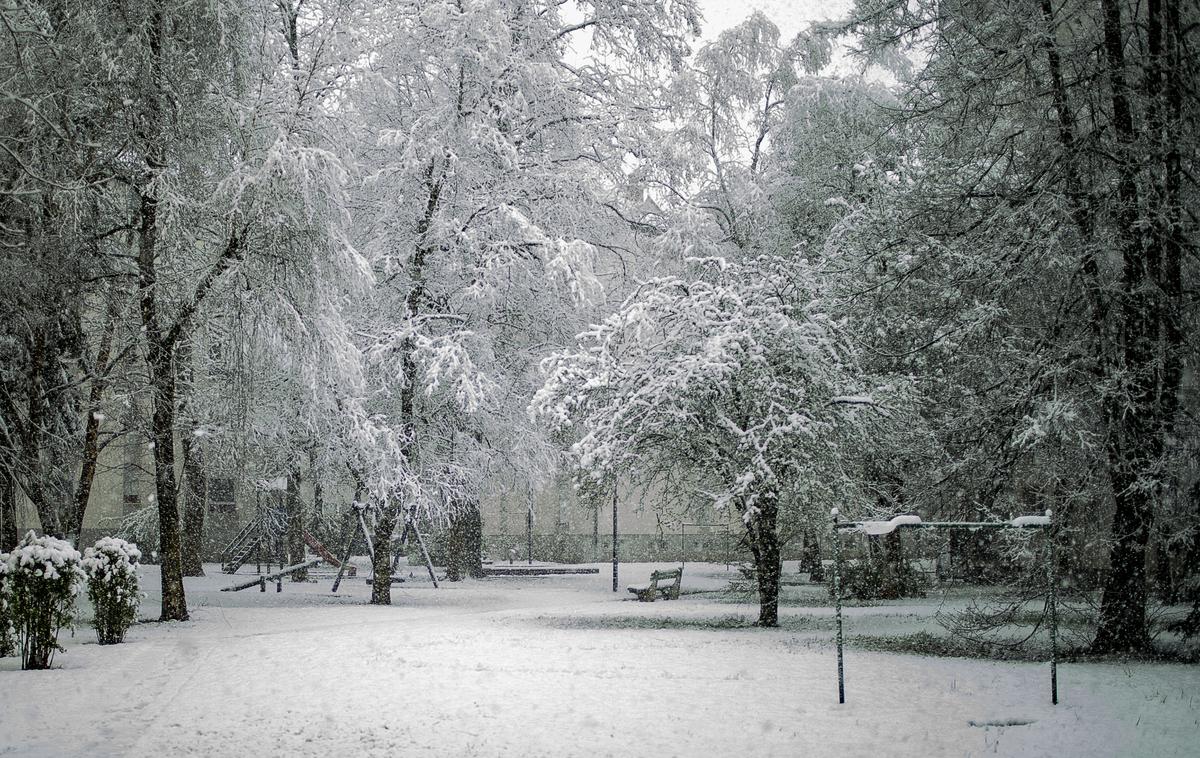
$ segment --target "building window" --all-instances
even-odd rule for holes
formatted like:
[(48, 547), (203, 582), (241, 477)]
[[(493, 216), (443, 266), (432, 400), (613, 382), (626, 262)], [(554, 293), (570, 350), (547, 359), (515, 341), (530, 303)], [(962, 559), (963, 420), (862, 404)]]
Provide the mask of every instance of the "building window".
[(208, 483), (209, 510), (211, 514), (236, 514), (235, 485), (233, 477), (212, 477)]

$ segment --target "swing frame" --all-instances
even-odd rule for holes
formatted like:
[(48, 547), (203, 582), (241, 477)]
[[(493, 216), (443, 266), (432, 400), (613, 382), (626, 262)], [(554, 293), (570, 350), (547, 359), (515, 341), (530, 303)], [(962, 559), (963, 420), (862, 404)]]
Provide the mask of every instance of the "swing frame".
[[(365, 518), (365, 512), (369, 506), (355, 503), (351, 507), (355, 512), (357, 520), (356, 526), (345, 547), (338, 572), (330, 591), (336, 593), (344, 576), (355, 542), (361, 532), (369, 554), (374, 564), (374, 547)], [(435, 589), (438, 585), (433, 566), (424, 538), (418, 527), (415, 511), (410, 509), (404, 511), (404, 526), (398, 543), (399, 547), (407, 544), (410, 532), (414, 535), (420, 547), (431, 580)], [(400, 555), (398, 551), (390, 569), (394, 572), (398, 564)]]
[[(1053, 525), (1052, 511), (1047, 510), (1043, 516), (1022, 516), (1009, 521), (987, 522), (926, 522), (898, 517), (890, 523), (891, 529), (931, 529), (938, 530), (961, 529), (973, 530), (986, 529), (1045, 529), (1049, 537), (1048, 595), (1047, 606), (1051, 647), (1050, 664), (1050, 684), (1052, 705), (1058, 705), (1058, 680), (1057, 673), (1058, 651), (1057, 588), (1057, 545), (1051, 530)], [(853, 531), (866, 532), (866, 528), (879, 523), (866, 521), (840, 521), (839, 509), (833, 507), (831, 511), (834, 566), (833, 587), (835, 600), (838, 698), (839, 705), (845, 703), (843, 636), (842, 587), (841, 577), (842, 571), (841, 538), (843, 533)]]

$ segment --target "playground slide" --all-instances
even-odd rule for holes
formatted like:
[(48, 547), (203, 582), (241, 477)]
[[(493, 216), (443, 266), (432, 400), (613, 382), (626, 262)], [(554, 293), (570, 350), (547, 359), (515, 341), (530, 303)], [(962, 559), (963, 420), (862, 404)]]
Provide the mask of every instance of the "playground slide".
[[(306, 530), (303, 534), (303, 538), (307, 545), (325, 561), (335, 567), (340, 568), (342, 563)], [(347, 573), (351, 576), (356, 576), (356, 567), (352, 564), (347, 564)]]

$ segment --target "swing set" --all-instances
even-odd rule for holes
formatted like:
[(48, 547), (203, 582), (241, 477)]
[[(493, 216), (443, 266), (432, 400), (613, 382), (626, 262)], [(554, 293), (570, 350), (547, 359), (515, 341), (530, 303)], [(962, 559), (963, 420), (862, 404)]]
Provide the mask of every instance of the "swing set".
[[(367, 522), (367, 512), (371, 510), (371, 506), (356, 501), (351, 505), (356, 517), (355, 528), (347, 543), (340, 561), (339, 570), (330, 591), (336, 593), (347, 569), (352, 551), (361, 534), (369, 555), (374, 563), (375, 551), (371, 536), (372, 531)], [(404, 515), (404, 526), (394, 548), (399, 548), (409, 544), (414, 539), (419, 546), (434, 588), (438, 587), (433, 565), (426, 544), (417, 524), (415, 509), (407, 509)], [(393, 549), (394, 556), (391, 568), (393, 575), (402, 554), (399, 549)]]
[[(924, 522), (916, 515), (902, 515), (887, 521), (840, 521), (838, 509), (831, 510), (832, 521), (834, 566), (833, 586), (835, 603), (838, 692), (839, 703), (845, 703), (843, 638), (841, 534), (852, 531), (875, 535), (889, 533), (897, 529), (964, 529), (973, 531), (983, 529), (1039, 529), (1050, 530), (1052, 513), (1049, 509), (1042, 515), (1020, 516), (1009, 521), (989, 522)], [(1049, 541), (1049, 553), (1047, 610), (1050, 641), (1050, 684), (1052, 704), (1058, 705), (1057, 663), (1058, 659), (1057, 596), (1057, 557), (1055, 540), (1051, 537)]]

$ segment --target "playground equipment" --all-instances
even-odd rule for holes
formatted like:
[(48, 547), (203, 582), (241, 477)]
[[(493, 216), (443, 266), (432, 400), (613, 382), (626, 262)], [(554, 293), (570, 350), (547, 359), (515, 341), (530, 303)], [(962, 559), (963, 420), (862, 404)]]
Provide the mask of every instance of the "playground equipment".
[[(284, 543), (287, 525), (287, 514), (285, 506), (286, 488), (286, 478), (281, 477), (273, 480), (259, 480), (256, 484), (256, 514), (221, 551), (222, 572), (231, 574), (235, 573), (252, 558), (259, 564), (259, 574), (263, 562), (267, 563), (268, 572), (272, 562), (277, 562), (281, 568), (280, 575), (287, 575), (304, 568), (313, 566), (321, 561), (312, 561), (282, 569), (285, 558)], [(302, 534), (303, 540), (321, 559), (338, 568), (343, 567), (336, 557), (306, 529)], [(356, 567), (351, 564), (348, 568), (349, 576), (356, 576)], [(243, 589), (252, 584), (236, 588)]]
[[(244, 526), (224, 548), (221, 556), (222, 572), (231, 574), (235, 573), (253, 557), (260, 566), (266, 560), (268, 566), (277, 559), (281, 567), (283, 563), (283, 537), (286, 527), (286, 513), (283, 500), (285, 495), (286, 481), (280, 487), (280, 480), (256, 482), (256, 508), (254, 518)], [(274, 493), (274, 504), (269, 494), (264, 500), (264, 493)]]
[[(333, 554), (308, 531), (304, 531), (302, 536), (306, 544), (327, 563), (336, 568), (342, 569), (343, 564)], [(357, 571), (357, 567), (351, 563), (346, 566), (348, 575), (352, 577), (356, 576)]]
[[(834, 563), (833, 588), (835, 602), (838, 692), (839, 703), (845, 703), (843, 639), (841, 534), (846, 531), (856, 531), (874, 535), (888, 534), (898, 528), (917, 529), (965, 529), (969, 530), (990, 529), (1052, 529), (1051, 511), (1047, 510), (1044, 515), (1030, 515), (997, 522), (923, 522), (917, 515), (899, 515), (888, 521), (839, 521), (839, 509), (833, 508), (831, 512), (832, 520)], [(1050, 684), (1052, 704), (1058, 705), (1058, 690), (1057, 669), (1058, 647), (1056, 543), (1051, 535), (1049, 542), (1048, 588), (1046, 606), (1051, 649), (1050, 654)]]
[[(369, 505), (355, 502), (352, 506), (356, 517), (355, 529), (348, 541), (343, 553), (343, 557), (339, 562), (339, 571), (331, 588), (331, 592), (336, 592), (347, 569), (353, 548), (360, 534), (363, 538), (369, 555), (374, 562), (375, 551), (371, 538), (371, 530), (366, 523), (366, 512), (370, 509)], [(404, 512), (404, 526), (399, 539), (394, 546), (393, 552), (395, 556), (391, 569), (394, 573), (398, 564), (401, 553), (397, 548), (407, 545), (411, 535), (414, 536), (419, 546), (434, 588), (438, 586), (431, 559), (422, 535), (418, 527), (415, 511), (411, 509)]]
[(313, 559), (308, 561), (283, 568), (278, 571), (264, 575), (259, 575), (248, 581), (222, 588), (221, 591), (240, 591), (258, 585), (261, 592), (266, 592), (266, 582), (273, 580), (276, 584), (276, 592), (282, 592), (282, 578), (301, 570), (313, 567), (320, 563), (323, 559)]

